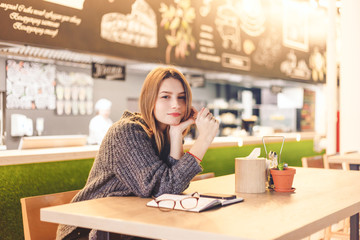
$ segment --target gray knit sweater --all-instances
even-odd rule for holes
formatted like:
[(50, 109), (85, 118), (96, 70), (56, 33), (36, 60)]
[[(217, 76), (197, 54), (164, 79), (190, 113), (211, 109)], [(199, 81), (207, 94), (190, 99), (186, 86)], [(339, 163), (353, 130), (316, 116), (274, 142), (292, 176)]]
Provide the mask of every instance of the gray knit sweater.
[[(146, 132), (140, 124), (146, 125), (140, 114), (125, 111), (120, 120), (113, 124), (107, 133), (101, 145), (91, 170), (86, 184), (82, 190), (73, 198), (72, 202), (112, 196), (126, 196), (133, 195), (141, 197), (145, 197), (158, 196), (164, 193), (169, 193), (178, 194), (184, 191), (188, 186), (191, 179), (197, 174), (203, 170), (193, 156), (187, 153), (177, 160), (169, 156), (169, 144), (165, 145), (164, 150), (161, 154), (158, 154), (154, 138), (149, 138)], [(58, 229), (57, 236), (58, 240), (62, 239), (77, 228), (74, 226), (60, 225)], [(100, 231), (92, 230), (88, 239), (102, 239), (102, 234)]]

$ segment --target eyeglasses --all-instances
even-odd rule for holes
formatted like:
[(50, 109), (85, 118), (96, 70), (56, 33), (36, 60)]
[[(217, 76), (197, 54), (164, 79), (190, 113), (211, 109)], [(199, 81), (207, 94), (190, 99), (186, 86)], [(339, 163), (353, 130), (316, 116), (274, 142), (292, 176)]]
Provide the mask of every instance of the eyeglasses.
[(196, 208), (198, 204), (199, 196), (198, 192), (195, 192), (189, 196), (184, 198), (180, 200), (168, 199), (158, 199), (154, 198), (155, 203), (157, 204), (159, 209), (162, 211), (170, 211), (175, 209), (176, 203), (177, 202), (179, 202), (181, 207), (184, 209), (188, 210), (191, 209)]

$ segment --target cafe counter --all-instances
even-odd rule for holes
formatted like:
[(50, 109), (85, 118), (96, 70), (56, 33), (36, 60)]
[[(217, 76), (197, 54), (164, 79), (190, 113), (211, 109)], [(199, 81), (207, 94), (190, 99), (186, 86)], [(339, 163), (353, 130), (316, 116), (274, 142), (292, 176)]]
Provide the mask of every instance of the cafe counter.
[(99, 145), (85, 145), (87, 146), (70, 147), (48, 148), (33, 149), (17, 150), (7, 150), (0, 152), (0, 165), (12, 165), (32, 163), (36, 163), (57, 161), (61, 161), (82, 159), (86, 159), (95, 158), (96, 154), (99, 149)]
[[(69, 147), (47, 148), (16, 150), (10, 150), (0, 151), (0, 166), (5, 165), (11, 165), (33, 163), (60, 161), (95, 158), (97, 152), (100, 147), (97, 145), (85, 145), (87, 146)], [(262, 145), (262, 137), (247, 136), (245, 137), (216, 137), (210, 147), (210, 149), (233, 147), (237, 148), (252, 145)], [(285, 136), (285, 142), (298, 142), (306, 140), (312, 141), (314, 137), (314, 133), (310, 132), (311, 133), (294, 133), (278, 134), (279, 138), (274, 138), (267, 140), (267, 142), (274, 143), (279, 143), (282, 141), (281, 136)], [(190, 149), (194, 141), (195, 140), (185, 141), (184, 148), (186, 150)]]

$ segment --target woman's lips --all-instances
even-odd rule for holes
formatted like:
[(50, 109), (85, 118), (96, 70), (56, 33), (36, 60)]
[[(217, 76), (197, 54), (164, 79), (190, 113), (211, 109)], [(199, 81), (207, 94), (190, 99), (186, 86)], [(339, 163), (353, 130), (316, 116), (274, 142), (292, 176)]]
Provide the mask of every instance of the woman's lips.
[(182, 114), (178, 113), (170, 113), (169, 115), (173, 116), (174, 117), (178, 117)]

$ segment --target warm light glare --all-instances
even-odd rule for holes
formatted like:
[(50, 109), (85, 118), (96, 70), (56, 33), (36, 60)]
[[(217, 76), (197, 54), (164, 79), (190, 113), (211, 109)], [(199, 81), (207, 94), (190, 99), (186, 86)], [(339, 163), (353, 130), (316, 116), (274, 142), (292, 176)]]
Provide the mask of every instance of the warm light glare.
[[(319, 0), (318, 3), (320, 6), (324, 7), (328, 7), (329, 5), (329, 1), (334, 1), (332, 0)], [(336, 6), (337, 8), (341, 8), (341, 0), (336, 0)], [(310, 2), (315, 1), (317, 0), (313, 0)]]
[(318, 6), (318, 2), (315, 0), (310, 0), (310, 4), (313, 8), (317, 8)]
[(58, 0), (43, 0), (49, 2), (50, 2), (64, 6), (73, 8), (81, 10), (83, 9), (83, 4), (85, 0), (60, 0), (62, 1)]
[(249, 0), (243, 0), (242, 9), (243, 7), (244, 12), (251, 13), (253, 15), (258, 15), (259, 13), (255, 11), (259, 11), (260, 8), (261, 10), (261, 6), (259, 1)]
[(238, 146), (241, 147), (243, 146), (243, 139), (241, 138), (239, 138), (238, 142)]

